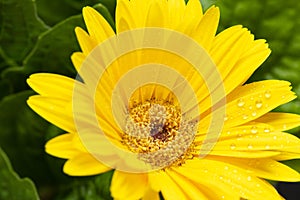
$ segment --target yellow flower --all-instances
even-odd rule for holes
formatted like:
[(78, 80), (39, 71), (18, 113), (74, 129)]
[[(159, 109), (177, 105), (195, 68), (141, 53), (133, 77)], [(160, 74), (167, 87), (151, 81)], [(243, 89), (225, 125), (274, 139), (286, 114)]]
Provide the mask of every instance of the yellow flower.
[(283, 132), (300, 125), (300, 116), (294, 114), (269, 112), (275, 108), (296, 98), (287, 81), (269, 80), (244, 84), (251, 75), (268, 56), (271, 52), (264, 40), (254, 40), (254, 36), (243, 26), (233, 26), (216, 35), (219, 18), (219, 9), (213, 6), (203, 14), (199, 0), (190, 0), (187, 4), (182, 0), (118, 0), (116, 10), (116, 33), (99, 13), (88, 6), (82, 10), (88, 33), (77, 27), (75, 31), (82, 51), (72, 54), (72, 61), (81, 79), (76, 80), (59, 75), (42, 73), (31, 75), (27, 83), (39, 94), (29, 98), (28, 103), (33, 110), (50, 122), (68, 132), (52, 139), (46, 145), (46, 152), (57, 157), (68, 159), (64, 166), (64, 172), (70, 175), (79, 176), (94, 175), (115, 169), (111, 184), (111, 194), (116, 199), (159, 199), (159, 192), (167, 199), (271, 199), (283, 199), (265, 179), (291, 182), (300, 181), (300, 174), (278, 161), (300, 158), (300, 140), (293, 135)]

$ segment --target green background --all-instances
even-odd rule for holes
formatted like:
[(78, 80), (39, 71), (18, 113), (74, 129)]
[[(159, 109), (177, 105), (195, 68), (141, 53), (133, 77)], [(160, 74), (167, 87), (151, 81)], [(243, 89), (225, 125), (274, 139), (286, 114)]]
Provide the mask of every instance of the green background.
[[(64, 132), (48, 123), (31, 111), (26, 104), (26, 100), (33, 92), (25, 82), (29, 75), (36, 72), (50, 72), (75, 77), (76, 73), (70, 61), (70, 55), (79, 49), (74, 33), (74, 27), (79, 26), (84, 27), (81, 12), (82, 7), (86, 5), (94, 6), (108, 21), (114, 27), (114, 18), (115, 0), (0, 0), (0, 135), (0, 199), (90, 199), (110, 199), (109, 188), (112, 172), (92, 177), (70, 177), (62, 173), (63, 160), (49, 156), (43, 151), (46, 140)], [(282, 79), (290, 81), (293, 86), (293, 90), (300, 97), (300, 59), (299, 55), (300, 49), (300, 4), (295, 0), (287, 0), (283, 1), (275, 0), (220, 0), (216, 1), (210, 0), (202, 0), (203, 6), (206, 10), (210, 5), (215, 4), (219, 6), (221, 11), (221, 18), (219, 31), (236, 24), (242, 24), (251, 30), (257, 38), (266, 38), (273, 52), (268, 59), (255, 73), (249, 81), (268, 79)], [(276, 110), (300, 114), (300, 100), (296, 99), (292, 102), (276, 109)], [(296, 160), (285, 162), (300, 172), (300, 162)], [(296, 128), (290, 132), (300, 136), (300, 131)]]

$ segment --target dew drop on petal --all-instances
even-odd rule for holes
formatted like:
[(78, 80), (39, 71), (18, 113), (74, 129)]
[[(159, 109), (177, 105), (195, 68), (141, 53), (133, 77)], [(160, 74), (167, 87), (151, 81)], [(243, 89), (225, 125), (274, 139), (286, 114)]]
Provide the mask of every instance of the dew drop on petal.
[(267, 145), (266, 144), (265, 149), (269, 150), (267, 149), (270, 149), (270, 147), (271, 146)]
[(265, 128), (264, 131), (265, 133), (269, 133), (270, 131), (270, 129), (269, 128)]
[(245, 120), (249, 119), (248, 118), (248, 115), (244, 115), (241, 117)]
[(258, 133), (257, 127), (256, 126), (252, 126), (251, 129), (251, 133), (255, 134)]
[(236, 145), (232, 143), (230, 146), (231, 151), (232, 150), (236, 149)]
[(247, 178), (248, 181), (251, 181), (252, 179), (251, 175), (250, 177), (249, 175)]
[(225, 165), (224, 170), (228, 170), (229, 168), (230, 167), (226, 166)]
[(248, 149), (253, 149), (253, 148), (252, 144), (248, 144)]
[(268, 108), (269, 106), (269, 104), (265, 104), (265, 107)]
[(287, 129), (287, 125), (285, 124), (283, 124), (283, 129)]
[(274, 138), (272, 139), (277, 140), (277, 136), (276, 135), (272, 137)]
[(204, 169), (204, 173), (208, 173), (208, 170), (206, 169)]
[(265, 97), (265, 98), (269, 99), (271, 96), (271, 92), (268, 90), (266, 90), (264, 95)]
[(256, 111), (252, 112), (252, 116), (254, 117), (258, 114), (255, 112)]
[(219, 176), (219, 179), (222, 180), (223, 180), (223, 176)]
[(263, 104), (261, 100), (257, 100), (255, 103), (257, 109), (258, 107), (258, 109), (262, 107)]
[(224, 121), (227, 121), (229, 119), (227, 115), (224, 116)]
[(237, 106), (239, 107), (243, 107), (245, 104), (244, 100), (242, 98), (237, 101)]

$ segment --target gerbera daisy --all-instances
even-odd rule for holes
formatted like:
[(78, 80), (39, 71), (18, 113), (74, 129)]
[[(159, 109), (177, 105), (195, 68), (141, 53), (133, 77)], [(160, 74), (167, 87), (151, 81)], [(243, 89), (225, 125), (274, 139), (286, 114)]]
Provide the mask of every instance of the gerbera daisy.
[(269, 80), (246, 84), (244, 83), (271, 53), (265, 40), (255, 40), (253, 35), (245, 28), (238, 26), (231, 27), (216, 35), (219, 18), (219, 8), (212, 6), (203, 14), (199, 0), (190, 0), (186, 5), (184, 0), (118, 0), (116, 10), (116, 33), (98, 12), (88, 6), (83, 9), (83, 15), (87, 28), (87, 32), (77, 26), (75, 30), (82, 52), (76, 52), (71, 57), (74, 65), (79, 74), (76, 80), (59, 75), (42, 73), (31, 75), (27, 83), (39, 94), (29, 98), (28, 103), (33, 110), (50, 122), (68, 132), (51, 139), (46, 145), (46, 152), (54, 156), (67, 159), (63, 169), (65, 173), (75, 176), (95, 175), (115, 169), (111, 184), (111, 196), (116, 199), (159, 199), (159, 192), (166, 199), (283, 199), (266, 180), (285, 181), (291, 182), (300, 181), (300, 174), (278, 161), (300, 158), (300, 142), (298, 138), (290, 134), (282, 132), (300, 125), (300, 116), (294, 114), (269, 112), (278, 106), (294, 99), (295, 95), (291, 90), (290, 83), (285, 81)]

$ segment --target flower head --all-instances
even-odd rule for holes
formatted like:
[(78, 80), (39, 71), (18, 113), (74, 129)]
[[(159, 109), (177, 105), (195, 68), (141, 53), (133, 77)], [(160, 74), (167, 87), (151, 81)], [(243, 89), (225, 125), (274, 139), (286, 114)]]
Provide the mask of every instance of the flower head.
[(167, 199), (281, 199), (280, 194), (264, 179), (282, 181), (300, 181), (300, 174), (278, 161), (300, 158), (300, 139), (283, 131), (296, 127), (300, 124), (300, 116), (292, 114), (269, 112), (278, 106), (294, 99), (295, 95), (291, 90), (290, 83), (285, 81), (269, 80), (245, 84), (247, 80), (269, 55), (270, 51), (264, 40), (255, 40), (253, 35), (243, 26), (233, 26), (216, 35), (219, 18), (219, 9), (213, 6), (203, 14), (199, 0), (190, 0), (187, 4), (182, 0), (118, 0), (116, 10), (116, 33), (98, 12), (88, 6), (83, 9), (83, 15), (87, 28), (87, 32), (77, 26), (75, 30), (82, 52), (77, 52), (72, 55), (72, 61), (79, 75), (77, 80), (54, 74), (35, 74), (30, 76), (28, 83), (39, 95), (30, 97), (28, 103), (31, 108), (47, 120), (67, 132), (52, 139), (45, 145), (47, 153), (67, 160), (64, 166), (64, 173), (77, 176), (94, 175), (115, 169), (111, 185), (112, 196), (117, 199), (159, 199), (159, 192)]

